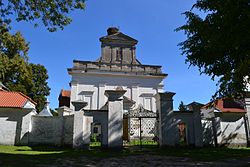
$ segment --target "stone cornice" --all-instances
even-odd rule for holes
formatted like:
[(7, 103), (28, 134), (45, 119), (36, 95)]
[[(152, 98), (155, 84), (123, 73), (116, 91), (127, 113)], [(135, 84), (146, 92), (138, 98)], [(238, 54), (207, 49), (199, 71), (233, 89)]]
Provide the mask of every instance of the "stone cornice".
[(167, 77), (167, 74), (163, 75), (153, 75), (142, 73), (134, 73), (118, 72), (112, 72), (98, 71), (84, 72), (80, 70), (76, 70), (78, 71), (73, 71), (67, 72), (71, 75), (88, 76), (103, 76), (120, 77), (129, 77), (146, 78), (159, 78), (163, 79)]
[[(87, 61), (77, 60), (73, 60), (74, 65), (76, 63), (79, 65), (77, 66), (89, 64), (102, 65), (121, 65), (121, 64), (113, 63), (107, 63), (95, 61)], [(138, 66), (147, 67), (151, 67), (160, 68), (163, 66), (157, 65), (145, 65), (141, 64), (137, 65), (129, 64), (123, 64), (124, 65)]]
[(113, 75), (117, 75), (115, 74), (122, 75), (127, 74), (131, 75), (142, 76), (160, 76), (164, 78), (168, 75), (161, 72), (161, 66), (150, 65), (132, 64), (126, 64), (106, 63), (96, 62), (86, 61), (82, 61), (74, 60), (74, 67), (72, 68), (68, 68), (68, 73), (70, 74), (79, 73), (77, 74), (84, 73), (101, 73), (105, 74), (109, 73)]

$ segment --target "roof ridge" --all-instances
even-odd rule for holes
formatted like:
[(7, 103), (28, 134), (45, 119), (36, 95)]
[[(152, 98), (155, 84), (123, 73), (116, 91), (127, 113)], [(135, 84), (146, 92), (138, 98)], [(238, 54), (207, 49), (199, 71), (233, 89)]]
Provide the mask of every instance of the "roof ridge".
[(22, 108), (29, 102), (35, 105), (38, 104), (34, 101), (29, 97), (21, 92), (13, 91), (0, 91), (0, 106), (3, 107)]
[(129, 41), (133, 41), (134, 44), (137, 44), (138, 42), (138, 40), (137, 40), (132, 37), (130, 37), (130, 36), (125, 34), (121, 32), (119, 32), (109, 35), (104, 36), (98, 39), (100, 40), (100, 41), (108, 39), (113, 40), (118, 40), (116, 39), (111, 39), (109, 38), (116, 37), (117, 35), (118, 38), (122, 36), (128, 39), (126, 40)]
[(18, 93), (24, 97), (31, 102), (36, 105), (37, 103), (34, 101), (29, 97), (21, 92), (15, 92)]
[(60, 96), (66, 97), (70, 97), (71, 91), (72, 90), (61, 89), (61, 91), (59, 95)]
[[(202, 109), (209, 108), (209, 107), (213, 107), (218, 110), (222, 112), (246, 112), (245, 109), (238, 106), (233, 105), (231, 106), (223, 106), (225, 105), (225, 101), (223, 101), (228, 99), (226, 98), (217, 98), (219, 99), (215, 99), (215, 100), (208, 103), (202, 107)], [(233, 100), (232, 102), (236, 103), (235, 100), (236, 99), (232, 99)]]

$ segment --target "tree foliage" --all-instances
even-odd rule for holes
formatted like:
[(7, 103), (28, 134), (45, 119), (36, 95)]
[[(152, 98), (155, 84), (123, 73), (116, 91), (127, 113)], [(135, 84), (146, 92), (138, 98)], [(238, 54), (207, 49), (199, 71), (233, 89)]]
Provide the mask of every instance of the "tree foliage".
[(181, 101), (178, 108), (180, 112), (184, 112), (188, 110), (187, 109), (186, 105), (184, 105), (183, 101)]
[(50, 89), (47, 82), (48, 76), (47, 71), (44, 66), (40, 65), (33, 64), (28, 62), (28, 56), (27, 56), (29, 48), (28, 44), (22, 36), (20, 32), (18, 32), (14, 35), (10, 34), (7, 28), (1, 28), (0, 31), (1, 38), (0, 43), (0, 81), (8, 88), (13, 91), (19, 91), (25, 94), (33, 99), (37, 104), (37, 108), (39, 112), (42, 108), (46, 99), (45, 100), (45, 96), (48, 96)]
[(38, 64), (34, 64), (30, 63), (29, 65), (31, 68), (32, 74), (32, 78), (33, 88), (32, 86), (30, 93), (28, 94), (36, 103), (37, 101), (37, 108), (40, 112), (44, 106), (46, 99), (46, 95), (47, 97), (50, 93), (50, 88), (49, 88), (47, 80), (48, 80), (48, 76), (46, 68), (42, 65)]
[[(250, 68), (250, 1), (248, 0), (198, 0), (193, 6), (191, 10), (184, 13), (187, 21), (186, 24), (176, 29), (178, 31), (183, 30), (188, 38), (179, 44), (182, 50), (182, 54), (186, 56), (186, 63), (188, 63), (192, 66), (197, 66), (202, 74), (210, 75), (212, 79), (219, 78), (217, 83), (218, 89), (213, 97), (230, 96), (235, 98), (242, 97), (247, 88), (247, 84), (249, 84)], [(194, 9), (198, 9), (201, 13), (205, 14), (205, 18), (200, 16), (194, 12)]]
[(27, 89), (32, 86), (31, 80), (30, 77), (31, 74), (30, 67), (27, 66), (28, 62), (28, 60), (27, 53), (29, 48), (27, 43), (25, 41), (21, 34), (22, 33), (17, 32), (15, 35), (10, 34), (7, 28), (3, 26), (1, 27), (0, 25), (0, 79), (5, 85), (6, 86), (12, 90), (19, 90), (23, 92), (25, 94), (27, 94)]
[(44, 66), (37, 64), (33, 64), (28, 62), (28, 55), (29, 45), (22, 36), (20, 31), (13, 35), (8, 31), (11, 29), (11, 22), (14, 20), (19, 22), (20, 21), (33, 22), (36, 27), (40, 21), (48, 30), (52, 32), (58, 29), (62, 29), (71, 22), (71, 18), (67, 15), (72, 11), (78, 9), (82, 10), (85, 6), (85, 0), (7, 0), (0, 0), (0, 81), (5, 85), (12, 91), (19, 91), (27, 95), (37, 102), (37, 108), (39, 112), (42, 108), (45, 101), (45, 96), (48, 96), (50, 89), (47, 82), (48, 76), (47, 71)]
[(42, 21), (43, 25), (45, 25), (49, 31), (56, 31), (58, 28), (63, 29), (63, 27), (67, 25), (71, 22), (71, 17), (67, 16), (69, 12), (74, 10), (77, 9), (84, 9), (85, 5), (85, 0), (7, 0), (0, 0), (0, 24), (5, 24), (9, 25), (13, 18), (17, 21), (31, 21), (35, 23), (36, 26), (39, 21)]

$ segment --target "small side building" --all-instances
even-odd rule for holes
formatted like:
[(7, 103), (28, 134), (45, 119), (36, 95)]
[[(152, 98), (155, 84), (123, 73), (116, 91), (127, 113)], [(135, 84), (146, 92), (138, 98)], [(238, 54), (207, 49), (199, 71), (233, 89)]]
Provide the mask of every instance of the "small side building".
[(248, 142), (249, 138), (248, 133), (249, 129), (248, 124), (247, 113), (245, 109), (244, 110), (244, 105), (243, 101), (240, 101), (232, 99), (223, 98), (215, 100), (213, 103), (209, 103), (203, 107), (201, 111), (203, 130), (203, 135), (204, 145), (208, 145), (212, 144), (216, 146), (246, 146)]
[(32, 115), (36, 115), (36, 108), (35, 110), (36, 103), (28, 97), (20, 92), (15, 92), (9, 91), (2, 86), (1, 87), (2, 83), (0, 86), (0, 145), (28, 145), (28, 138), (29, 134), (31, 131), (31, 117)]
[(65, 106), (69, 108), (70, 106), (70, 99), (71, 91), (69, 90), (64, 90), (62, 89), (58, 98), (59, 103), (59, 107), (61, 107)]

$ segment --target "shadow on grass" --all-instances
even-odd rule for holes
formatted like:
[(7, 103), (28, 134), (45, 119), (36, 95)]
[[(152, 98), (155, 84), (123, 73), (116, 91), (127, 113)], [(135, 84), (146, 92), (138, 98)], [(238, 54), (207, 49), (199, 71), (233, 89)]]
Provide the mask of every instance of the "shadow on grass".
[(91, 150), (75, 150), (68, 148), (49, 147), (47, 146), (32, 147), (6, 146), (0, 146), (0, 166), (6, 166), (10, 167), (19, 166), (48, 166), (52, 165), (57, 166), (94, 166), (103, 159), (112, 157), (140, 155), (146, 155), (144, 154), (167, 156), (186, 157), (190, 158), (195, 161), (214, 161), (233, 158), (245, 158), (250, 157), (250, 149), (244, 148), (240, 149), (218, 148), (191, 148), (185, 147), (175, 148), (171, 147), (163, 148), (149, 148), (137, 149), (125, 148), (117, 152), (117, 150), (102, 149), (99, 147), (92, 148)]
[(79, 155), (66, 153), (65, 152), (63, 153), (49, 154), (31, 155), (17, 154), (19, 155), (12, 154), (8, 154), (0, 153), (0, 166), (7, 166), (12, 167), (21, 166), (31, 166), (29, 167), (38, 166), (47, 166), (51, 165), (66, 166), (74, 166), (83, 164), (87, 166), (95, 165), (96, 161), (96, 159), (95, 158), (91, 158), (83, 157)]
[(0, 166), (6, 167), (26, 166), (24, 167), (31, 166), (48, 166), (52, 165), (61, 166), (90, 166), (94, 165), (104, 158), (124, 156), (129, 155), (128, 151), (124, 149), (117, 152), (117, 150), (102, 149), (99, 147), (92, 148), (91, 150), (76, 150), (69, 148), (65, 148), (46, 146), (37, 146), (33, 147), (23, 146), (0, 146)]

